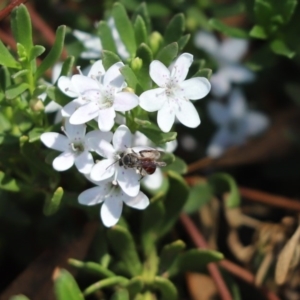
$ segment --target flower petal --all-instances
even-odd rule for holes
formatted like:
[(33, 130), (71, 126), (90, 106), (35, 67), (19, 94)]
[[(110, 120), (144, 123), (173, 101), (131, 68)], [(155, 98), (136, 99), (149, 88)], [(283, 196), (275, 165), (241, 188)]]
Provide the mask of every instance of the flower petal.
[(80, 98), (79, 98), (70, 102), (62, 108), (61, 112), (63, 117), (69, 117), (80, 107), (88, 103), (84, 100)]
[(118, 221), (121, 215), (123, 206), (123, 202), (119, 199), (119, 197), (117, 193), (113, 193), (109, 195), (109, 196), (104, 202), (101, 208), (101, 213), (100, 213), (103, 224), (107, 227), (110, 227), (115, 225)]
[(182, 89), (179, 93), (188, 99), (195, 100), (200, 99), (206, 96), (209, 92), (211, 88), (211, 84), (210, 83), (206, 78), (202, 77), (196, 77), (184, 81), (180, 83), (180, 88)]
[(243, 56), (245, 55), (248, 48), (249, 43), (248, 40), (242, 39), (232, 38), (228, 38), (222, 42), (218, 49), (219, 51), (220, 57), (224, 60), (231, 62), (236, 62), (240, 61)]
[(120, 125), (116, 130), (113, 136), (113, 145), (116, 152), (123, 152), (125, 151), (132, 146), (132, 135), (128, 127), (124, 125)]
[(222, 153), (223, 155), (224, 150), (230, 146), (232, 141), (231, 133), (226, 127), (222, 127), (221, 129), (217, 131), (215, 135), (213, 137), (207, 149), (207, 155), (214, 158), (219, 157)]
[(254, 72), (253, 72), (247, 68), (241, 65), (235, 64), (237, 65), (229, 65), (223, 68), (222, 71), (225, 77), (226, 76), (231, 82), (236, 83), (245, 83), (253, 81), (255, 79), (255, 75)]
[(41, 135), (40, 138), (44, 145), (52, 149), (57, 150), (62, 152), (67, 150), (68, 148), (69, 150), (69, 141), (67, 137), (61, 134), (53, 132), (46, 132)]
[(245, 96), (242, 91), (241, 89), (236, 88), (231, 91), (229, 98), (229, 107), (230, 113), (232, 118), (243, 118), (245, 115), (247, 110), (247, 106)]
[(120, 72), (120, 70), (118, 70), (124, 66), (125, 65), (121, 62), (117, 62), (109, 68), (106, 72), (104, 76), (103, 83), (105, 86), (110, 85), (111, 85), (117, 88), (121, 88), (124, 86), (124, 82), (125, 82), (124, 78)]
[(162, 185), (163, 181), (163, 176), (162, 172), (158, 167), (155, 172), (153, 174), (145, 176), (142, 180), (142, 185), (151, 190), (155, 190), (159, 188)]
[(104, 198), (104, 197), (109, 191), (107, 190), (107, 186), (106, 184), (102, 184), (104, 185), (97, 186), (84, 191), (78, 197), (78, 202), (81, 204), (89, 206), (95, 205), (102, 202)]
[(59, 76), (61, 73), (63, 64), (59, 62), (60, 63), (55, 63), (55, 64), (52, 69), (52, 71), (51, 82), (54, 83), (58, 80)]
[(95, 181), (99, 181), (104, 180), (113, 176), (115, 172), (116, 168), (117, 161), (115, 161), (112, 159), (103, 159), (95, 164), (91, 171), (90, 175), (91, 179)]
[(78, 155), (75, 159), (75, 164), (79, 172), (85, 174), (89, 174), (91, 171), (94, 164), (93, 156), (88, 151), (84, 151), (84, 152)]
[(113, 107), (114, 107), (114, 110), (119, 111), (127, 111), (132, 109), (138, 105), (139, 103), (139, 97), (136, 95), (132, 93), (128, 92), (120, 92), (115, 95)]
[(58, 80), (58, 86), (61, 91), (68, 96), (74, 98), (79, 96), (78, 90), (74, 86), (69, 78), (65, 76), (61, 76)]
[(204, 31), (198, 31), (195, 35), (194, 42), (196, 47), (200, 48), (204, 50), (211, 55), (215, 57), (216, 57), (219, 48), (219, 44), (215, 36), (212, 34), (208, 32)]
[(110, 108), (99, 110), (98, 113), (98, 125), (100, 130), (106, 132), (111, 130), (114, 124), (114, 119), (116, 115), (115, 111), (113, 107), (108, 107)]
[(263, 115), (262, 113), (256, 112), (248, 112), (245, 117), (246, 118), (247, 130), (247, 134), (251, 136), (254, 135), (256, 135), (262, 132), (267, 129), (270, 124), (270, 121), (267, 116)]
[(140, 174), (137, 173), (135, 169), (130, 168), (124, 169), (126, 168), (117, 166), (118, 170), (117, 171), (117, 181), (122, 190), (129, 196), (135, 197), (138, 193), (140, 190)]
[(102, 60), (99, 60), (95, 62), (92, 66), (88, 74), (88, 77), (94, 78), (98, 78), (104, 75), (105, 74), (105, 70), (103, 65)]
[(64, 171), (72, 167), (74, 163), (75, 159), (75, 157), (73, 153), (69, 152), (64, 152), (54, 159), (52, 164), (54, 169), (58, 171)]
[(173, 78), (179, 83), (183, 82), (187, 75), (190, 67), (193, 61), (193, 55), (192, 55), (188, 53), (182, 53), (177, 59), (172, 67), (171, 73), (171, 77)]
[(230, 121), (231, 117), (229, 108), (223, 104), (217, 101), (211, 101), (210, 103), (209, 101), (207, 108), (208, 108), (208, 112), (212, 120), (218, 125), (222, 125), (226, 124)]
[(94, 102), (90, 102), (80, 107), (71, 115), (70, 119), (70, 123), (75, 125), (79, 124), (83, 124), (95, 118), (99, 115), (99, 108)]
[(212, 76), (210, 79), (212, 88), (212, 94), (216, 97), (222, 97), (226, 95), (230, 92), (231, 84), (230, 80), (228, 77), (228, 76), (224, 70), (224, 68), (222, 68), (214, 74)]
[(99, 90), (99, 82), (96, 80), (86, 76), (78, 74), (74, 75), (73, 75), (71, 80), (74, 87), (75, 85), (80, 94), (82, 94), (89, 90)]
[(89, 141), (89, 143), (94, 150), (95, 151), (101, 156), (106, 158), (113, 159), (114, 159), (116, 152), (113, 146), (107, 141), (103, 139), (90, 138)]
[(181, 100), (183, 101), (180, 101), (178, 109), (176, 111), (176, 116), (181, 123), (186, 126), (192, 128), (194, 128), (200, 125), (200, 120), (199, 115), (196, 109), (193, 104), (189, 101)]
[(149, 72), (150, 76), (155, 83), (160, 87), (165, 87), (170, 78), (170, 72), (169, 70), (164, 64), (157, 60), (154, 60), (150, 65), (150, 70)]
[(44, 110), (46, 114), (47, 113), (52, 113), (57, 111), (63, 108), (62, 107), (60, 104), (59, 104), (53, 101), (50, 101), (46, 106)]
[(149, 112), (157, 111), (157, 110), (161, 109), (161, 108), (167, 100), (167, 99), (164, 88), (157, 88), (155, 89), (149, 90), (145, 92), (143, 92), (140, 96), (140, 106), (145, 110)]
[(64, 127), (65, 125), (65, 130), (70, 141), (75, 142), (83, 143), (84, 141), (85, 134), (86, 130), (86, 126), (85, 124), (75, 125), (70, 123), (68, 118), (65, 121)]
[(124, 196), (126, 197), (122, 197), (122, 199), (126, 205), (127, 205), (133, 208), (141, 210), (146, 208), (149, 204), (149, 199), (144, 193), (140, 191), (136, 197), (130, 197), (126, 195)]
[(169, 132), (171, 128), (174, 123), (175, 119), (175, 114), (174, 109), (167, 103), (169, 102), (165, 102), (163, 106), (158, 110), (157, 119), (157, 121), (158, 125), (163, 132)]
[(97, 151), (95, 150), (94, 150), (92, 144), (90, 143), (90, 139), (95, 139), (93, 140), (99, 141), (104, 140), (108, 142), (111, 142), (113, 134), (112, 132), (102, 132), (99, 130), (95, 130), (88, 132), (85, 136), (85, 141), (87, 148), (91, 151)]

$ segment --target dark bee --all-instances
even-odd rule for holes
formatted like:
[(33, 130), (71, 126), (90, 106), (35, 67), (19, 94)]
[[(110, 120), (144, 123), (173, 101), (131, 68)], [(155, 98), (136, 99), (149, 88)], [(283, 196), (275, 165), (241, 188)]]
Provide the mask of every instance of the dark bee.
[(160, 158), (161, 153), (157, 150), (153, 149), (139, 151), (138, 153), (131, 149), (130, 152), (121, 153), (119, 163), (120, 166), (124, 166), (126, 168), (136, 168), (141, 175), (142, 177), (148, 175), (146, 174), (150, 175), (154, 173), (156, 169), (156, 167), (162, 167), (167, 166), (165, 162), (156, 161)]

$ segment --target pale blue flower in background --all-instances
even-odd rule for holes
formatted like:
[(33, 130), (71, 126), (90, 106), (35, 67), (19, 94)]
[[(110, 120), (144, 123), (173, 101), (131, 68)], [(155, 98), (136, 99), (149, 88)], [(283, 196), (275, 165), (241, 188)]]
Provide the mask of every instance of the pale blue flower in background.
[(228, 94), (232, 87), (232, 83), (237, 84), (245, 83), (253, 81), (255, 77), (254, 73), (246, 67), (239, 63), (246, 53), (248, 49), (249, 45), (248, 41), (243, 39), (228, 38), (221, 42), (219, 42), (213, 34), (205, 31), (200, 31), (195, 34), (194, 42), (196, 47), (201, 48), (216, 60), (218, 64), (218, 68), (216, 72), (214, 72), (210, 79), (212, 87), (211, 94), (216, 97), (222, 97)]
[(223, 104), (216, 100), (210, 101), (208, 104), (208, 113), (212, 120), (219, 128), (218, 130), (212, 138), (207, 149), (207, 154), (212, 157), (217, 157), (223, 154), (223, 153), (228, 147), (241, 145), (246, 142), (248, 138), (259, 134), (266, 130), (270, 123), (269, 118), (262, 113), (248, 109), (245, 97), (241, 90), (237, 88), (233, 89), (228, 98), (228, 104)]

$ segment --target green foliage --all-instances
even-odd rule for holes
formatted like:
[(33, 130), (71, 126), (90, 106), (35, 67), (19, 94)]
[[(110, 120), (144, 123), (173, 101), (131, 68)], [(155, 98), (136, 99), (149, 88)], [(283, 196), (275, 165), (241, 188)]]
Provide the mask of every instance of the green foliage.
[(4, 45), (0, 39), (0, 64), (7, 67), (19, 69), (20, 67), (20, 65), (14, 58), (10, 53), (9, 51)]
[(98, 34), (100, 38), (102, 45), (103, 49), (104, 49), (107, 51), (114, 52), (112, 53), (117, 53), (117, 51), (114, 39), (113, 38), (111, 30), (106, 21), (100, 21), (98, 25)]
[(173, 60), (177, 57), (178, 53), (178, 43), (176, 42), (174, 42), (170, 44), (161, 49), (158, 53), (156, 57), (156, 59), (160, 61), (167, 66), (169, 66)]
[(226, 25), (219, 20), (215, 19), (211, 19), (209, 22), (210, 26), (214, 29), (219, 31), (228, 36), (234, 37), (237, 38), (247, 38), (248, 36), (247, 32), (246, 32), (243, 30), (238, 28), (234, 28)]
[(106, 70), (108, 69), (114, 64), (121, 61), (121, 60), (118, 55), (110, 51), (104, 50), (103, 51), (102, 55), (103, 55), (102, 59), (103, 65)]
[(47, 198), (44, 207), (44, 214), (47, 216), (49, 216), (55, 213), (56, 213), (59, 208), (61, 202), (62, 196), (63, 198), (64, 191), (62, 187), (58, 187), (55, 191), (51, 197), (49, 194), (48, 200)]

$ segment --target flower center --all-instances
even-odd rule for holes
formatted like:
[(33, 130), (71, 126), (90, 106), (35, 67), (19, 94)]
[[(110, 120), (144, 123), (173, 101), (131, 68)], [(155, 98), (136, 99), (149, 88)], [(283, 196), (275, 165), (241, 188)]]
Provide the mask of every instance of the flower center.
[(178, 84), (178, 79), (177, 81), (176, 77), (171, 77), (167, 82), (165, 88), (165, 92), (167, 97), (175, 98), (176, 94), (180, 89), (179, 85)]
[(85, 148), (85, 145), (80, 139), (79, 137), (79, 142), (75, 137), (75, 140), (69, 144), (71, 148), (72, 152), (78, 155), (83, 152), (84, 152)]

